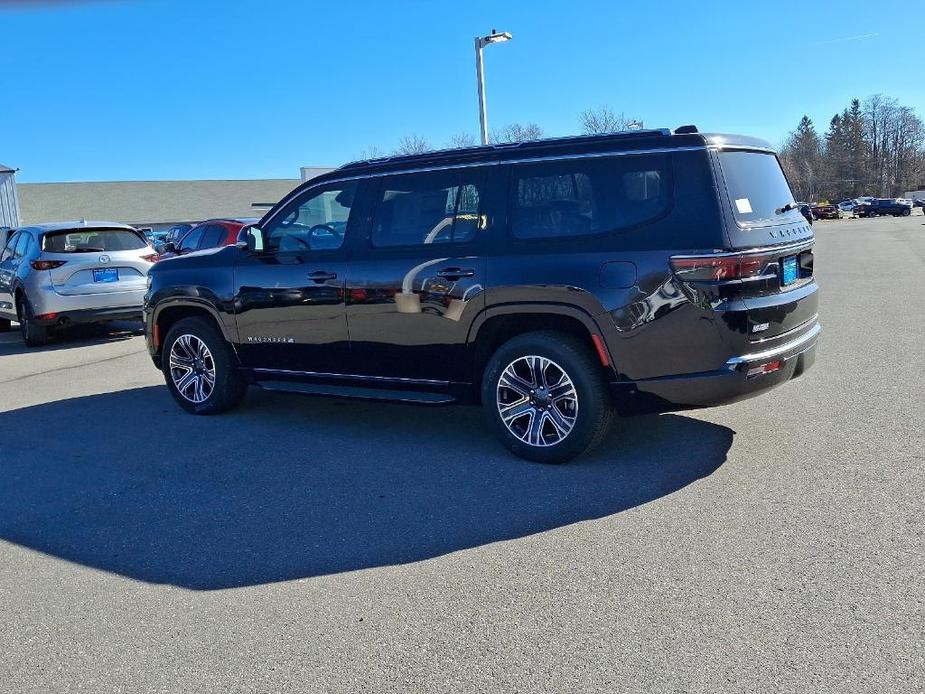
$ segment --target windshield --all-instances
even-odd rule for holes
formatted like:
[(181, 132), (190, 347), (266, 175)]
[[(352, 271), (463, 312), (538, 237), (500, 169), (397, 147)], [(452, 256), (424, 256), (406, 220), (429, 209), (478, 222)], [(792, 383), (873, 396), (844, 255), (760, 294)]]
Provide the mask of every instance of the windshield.
[[(742, 151), (720, 151), (719, 156), (727, 191), (737, 223), (743, 227), (756, 227), (785, 222), (803, 221), (786, 179), (774, 154)], [(789, 204), (794, 207), (785, 210)]]
[(71, 230), (46, 234), (43, 238), (43, 251), (51, 253), (110, 252), (117, 251), (142, 249), (147, 245), (140, 235), (126, 229), (90, 229), (86, 230)]

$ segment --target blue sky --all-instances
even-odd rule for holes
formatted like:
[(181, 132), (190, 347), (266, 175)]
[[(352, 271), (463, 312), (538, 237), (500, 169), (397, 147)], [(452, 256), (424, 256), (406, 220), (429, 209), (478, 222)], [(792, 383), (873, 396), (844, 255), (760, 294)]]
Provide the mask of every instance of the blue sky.
[(742, 132), (779, 142), (806, 112), (823, 131), (831, 115), (853, 98), (882, 91), (925, 116), (925, 88), (922, 81), (922, 15), (911, 13), (909, 3), (879, 2), (874, 15), (891, 18), (889, 30), (882, 21), (867, 22), (872, 6), (862, 2), (616, 2), (513, 2), (470, 0), (458, 3), (282, 0), (122, 0), (50, 3), (0, 0), (4, 60), (0, 72), (0, 162), (20, 169), (19, 181), (296, 177), (300, 165), (336, 165), (357, 157), (371, 145), (391, 150), (403, 135), (414, 133), (441, 147), (458, 131), (479, 132), (472, 38), (493, 28), (513, 32), (514, 41), (485, 50), (490, 125), (535, 121), (550, 135), (578, 133), (578, 112), (601, 103), (655, 127), (694, 123), (705, 130)]

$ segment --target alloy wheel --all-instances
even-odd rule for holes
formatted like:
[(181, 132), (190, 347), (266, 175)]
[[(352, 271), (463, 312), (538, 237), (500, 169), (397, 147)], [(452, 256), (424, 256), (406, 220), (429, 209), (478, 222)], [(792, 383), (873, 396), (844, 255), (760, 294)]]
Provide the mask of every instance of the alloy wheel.
[(211, 396), (215, 386), (216, 370), (214, 358), (206, 345), (199, 337), (189, 334), (181, 334), (172, 344), (169, 356), (169, 366), (170, 376), (177, 391), (183, 398), (194, 404), (201, 404)]
[(497, 385), (497, 408), (502, 421), (510, 433), (528, 445), (539, 447), (553, 446), (564, 440), (575, 427), (578, 410), (577, 392), (571, 379), (563, 368), (549, 358), (529, 354), (512, 361), (503, 371)]

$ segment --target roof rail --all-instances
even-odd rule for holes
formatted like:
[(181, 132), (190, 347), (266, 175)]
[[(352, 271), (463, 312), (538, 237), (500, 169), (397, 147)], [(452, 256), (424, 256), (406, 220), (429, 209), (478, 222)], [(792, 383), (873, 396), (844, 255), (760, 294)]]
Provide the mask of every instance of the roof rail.
[(543, 147), (560, 143), (573, 143), (602, 141), (612, 139), (622, 139), (657, 136), (672, 136), (672, 131), (666, 127), (655, 129), (635, 129), (603, 134), (565, 136), (505, 143), (497, 143), (467, 147), (430, 150), (422, 153), (394, 155), (369, 159), (356, 160), (344, 164), (339, 169), (346, 169), (377, 164), (394, 163), (430, 158), (438, 158), (451, 154), (470, 154), (495, 152), (517, 148)]

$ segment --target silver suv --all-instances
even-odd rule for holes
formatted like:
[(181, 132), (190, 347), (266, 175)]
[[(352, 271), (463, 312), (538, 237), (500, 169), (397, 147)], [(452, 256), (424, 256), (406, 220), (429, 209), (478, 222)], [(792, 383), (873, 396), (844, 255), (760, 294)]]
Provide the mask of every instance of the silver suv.
[(158, 257), (140, 232), (129, 226), (117, 223), (80, 221), (29, 226), (11, 231), (0, 255), (0, 331), (10, 330), (12, 320), (18, 321), (27, 346), (38, 346), (47, 343), (50, 329), (78, 324), (141, 318), (148, 271)]

